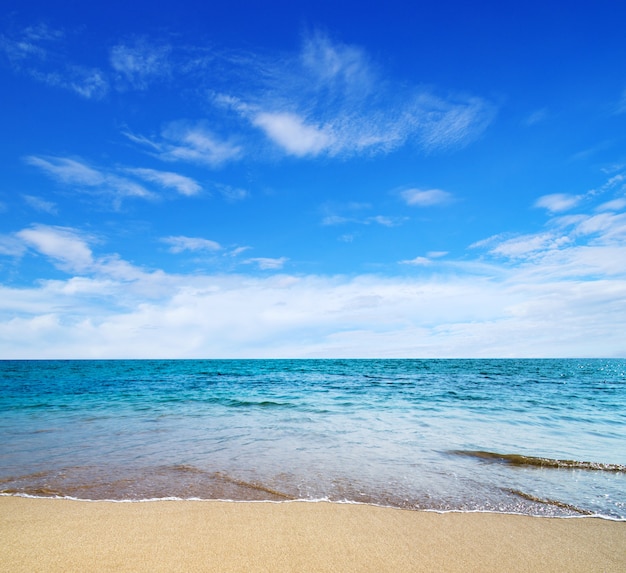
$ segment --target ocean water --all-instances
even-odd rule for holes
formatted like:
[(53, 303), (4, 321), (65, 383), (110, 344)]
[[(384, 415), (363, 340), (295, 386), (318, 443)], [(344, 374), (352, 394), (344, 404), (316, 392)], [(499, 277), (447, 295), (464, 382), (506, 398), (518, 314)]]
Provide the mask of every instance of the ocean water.
[(369, 503), (412, 509), (509, 512), (550, 516), (597, 516), (626, 520), (626, 360), (567, 360), (208, 360), (0, 361), (0, 494), (9, 495), (62, 496), (83, 499), (139, 500), (173, 498), (285, 501), (295, 499)]

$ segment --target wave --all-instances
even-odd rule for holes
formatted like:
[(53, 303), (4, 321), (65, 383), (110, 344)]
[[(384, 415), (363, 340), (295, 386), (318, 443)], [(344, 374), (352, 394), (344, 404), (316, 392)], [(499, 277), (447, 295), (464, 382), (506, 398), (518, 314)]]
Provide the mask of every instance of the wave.
[(626, 465), (574, 460), (553, 459), (551, 458), (530, 456), (519, 454), (504, 454), (493, 452), (477, 450), (452, 450), (447, 453), (455, 455), (471, 457), (496, 462), (508, 464), (521, 467), (525, 466), (546, 468), (567, 469), (580, 469), (584, 470), (597, 471), (621, 473), (626, 473)]
[(288, 402), (280, 402), (269, 400), (255, 401), (251, 400), (231, 399), (220, 400), (220, 403), (227, 406), (237, 408), (252, 408), (256, 407), (261, 408), (296, 408), (295, 404)]
[(505, 491), (530, 501), (547, 505), (549, 505), (574, 512), (583, 515), (591, 516), (596, 514), (594, 512), (580, 508), (574, 505), (556, 500), (540, 498), (531, 494), (526, 493), (522, 491), (514, 489), (506, 489)]
[(222, 480), (247, 489), (254, 490), (272, 495), (284, 500), (296, 500), (296, 497), (277, 490), (259, 483), (244, 481), (245, 480), (238, 479), (221, 472), (216, 472), (214, 475)]

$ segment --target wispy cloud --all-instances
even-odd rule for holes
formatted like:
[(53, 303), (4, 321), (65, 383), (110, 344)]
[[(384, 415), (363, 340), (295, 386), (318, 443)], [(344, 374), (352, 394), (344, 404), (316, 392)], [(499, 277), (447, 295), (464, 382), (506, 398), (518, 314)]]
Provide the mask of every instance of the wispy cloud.
[(519, 236), (510, 238), (503, 240), (496, 240), (489, 252), (493, 255), (501, 256), (513, 259), (527, 259), (533, 256), (544, 253), (548, 251), (556, 250), (571, 243), (571, 238), (553, 233), (539, 233)]
[(38, 211), (47, 213), (53, 215), (57, 215), (58, 211), (56, 204), (52, 202), (36, 196), (30, 195), (23, 195), (23, 199), (29, 206)]
[(362, 97), (364, 93), (370, 93), (375, 89), (378, 78), (377, 70), (364, 50), (357, 46), (332, 41), (328, 35), (316, 30), (315, 32), (305, 37), (299, 57), (302, 67), (308, 72), (307, 79), (320, 86), (333, 86), (337, 92), (341, 93), (345, 96)]
[[(604, 184), (585, 193), (576, 195), (570, 194), (559, 193), (543, 195), (536, 200), (535, 206), (547, 209), (551, 213), (559, 213), (570, 210), (581, 205), (585, 202), (591, 200), (609, 192), (613, 192), (622, 193), (626, 191), (626, 175), (622, 172), (614, 172)], [(598, 207), (601, 209), (608, 209), (619, 208), (621, 196), (616, 203), (609, 201)], [(622, 171), (624, 167), (620, 166), (616, 170)]]
[[(123, 292), (129, 283), (136, 283), (143, 296), (153, 297), (170, 281), (161, 271), (147, 272), (124, 260), (118, 254), (106, 254), (97, 256), (92, 248), (101, 242), (99, 238), (89, 233), (70, 227), (35, 224), (11, 235), (0, 238), (0, 243), (13, 244), (13, 250), (9, 254), (13, 256), (24, 256), (25, 252), (31, 251), (48, 259), (52, 265), (64, 272), (75, 276), (68, 281), (65, 293), (71, 295), (76, 293), (77, 285), (84, 285), (90, 281), (84, 281), (83, 277), (90, 277), (100, 282), (96, 294), (109, 297), (111, 285), (115, 283), (121, 289), (118, 295), (123, 296)], [(96, 293), (92, 291), (89, 296)]]
[(106, 181), (106, 175), (80, 161), (71, 158), (61, 157), (47, 157), (29, 156), (24, 159), (29, 164), (39, 168), (51, 176), (64, 183), (80, 185), (91, 187), (103, 185)]
[(256, 257), (254, 258), (250, 258), (243, 261), (246, 264), (253, 264), (257, 265), (259, 269), (264, 270), (275, 270), (282, 269), (285, 264), (289, 259), (285, 257), (276, 258), (260, 257)]
[(5, 256), (14, 257), (19, 257), (23, 255), (26, 250), (26, 246), (24, 243), (24, 241), (13, 235), (0, 235), (0, 254)]
[(171, 162), (181, 161), (201, 164), (216, 168), (241, 157), (243, 151), (242, 147), (228, 140), (222, 140), (217, 136), (202, 122), (192, 122), (181, 121), (168, 124), (163, 130), (159, 138), (151, 138), (127, 132), (124, 133), (130, 140), (146, 148), (149, 153), (164, 161)]
[(179, 193), (186, 196), (192, 196), (197, 194), (202, 191), (202, 187), (193, 179), (189, 177), (181, 175), (177, 173), (145, 168), (129, 168), (127, 171), (147, 181), (156, 183), (163, 188), (171, 188), (175, 190)]
[(233, 109), (287, 154), (302, 157), (323, 155), (342, 156), (364, 153), (388, 153), (408, 143), (413, 143), (426, 152), (431, 152), (465, 145), (481, 134), (494, 117), (495, 105), (477, 96), (443, 96), (416, 86), (407, 86), (386, 77), (361, 48), (334, 41), (326, 34), (316, 32), (305, 36), (299, 53), (272, 58), (256, 56), (233, 60), (251, 80), (246, 87), (217, 95), (214, 102)]
[[(55, 180), (70, 188), (80, 191), (86, 191), (104, 196), (110, 199), (117, 209), (125, 199), (134, 198), (153, 200), (162, 196), (157, 190), (146, 187), (144, 182), (153, 183), (161, 189), (174, 190), (178, 195), (193, 196), (201, 192), (202, 188), (199, 183), (192, 178), (170, 171), (164, 171), (146, 168), (115, 167), (106, 169), (95, 167), (80, 159), (65, 157), (43, 156), (29, 156), (24, 159), (29, 164), (38, 168)], [(33, 197), (29, 202), (35, 206)], [(39, 204), (40, 208), (45, 205)]]
[(72, 91), (84, 98), (89, 99), (100, 99), (106, 96), (109, 90), (109, 85), (108, 80), (105, 75), (101, 70), (81, 66), (69, 65), (60, 71), (47, 71), (32, 69), (29, 73), (35, 79), (52, 87), (60, 88)]
[(333, 214), (328, 214), (322, 220), (322, 225), (327, 226), (343, 225), (347, 223), (365, 225), (376, 224), (387, 227), (395, 227), (403, 224), (408, 219), (407, 217), (389, 216), (380, 215), (365, 217), (366, 218), (349, 217)]
[(333, 204), (329, 202), (322, 206), (322, 211), (324, 214), (321, 224), (324, 226), (332, 226), (350, 224), (368, 225), (375, 224), (387, 227), (395, 227), (403, 224), (409, 218), (402, 216), (374, 215), (364, 215), (363, 212), (372, 209), (372, 205), (365, 203), (358, 203), (354, 202), (345, 204)]
[(64, 33), (60, 30), (52, 28), (43, 23), (27, 27), (12, 35), (0, 34), (0, 47), (5, 54), (11, 64), (18, 69), (29, 69), (33, 62), (44, 62), (54, 57), (50, 52), (50, 47), (59, 43), (64, 37)]
[(186, 251), (190, 251), (194, 252), (201, 251), (205, 251), (214, 252), (222, 249), (221, 245), (215, 241), (197, 237), (177, 236), (169, 236), (160, 240), (163, 242), (170, 245), (170, 252), (177, 254)]
[(412, 188), (401, 191), (399, 194), (406, 204), (410, 206), (427, 207), (447, 204), (453, 201), (453, 195), (449, 192), (438, 189), (430, 189), (424, 190), (422, 189)]
[[(249, 138), (252, 127), (286, 155), (306, 157), (388, 153), (408, 143), (427, 153), (463, 146), (480, 136), (494, 117), (495, 105), (481, 97), (441, 93), (389, 77), (362, 48), (333, 40), (330, 36), (318, 31), (305, 35), (300, 49), (290, 53), (230, 52), (223, 50), (207, 53), (206, 47), (177, 45), (144, 37), (116, 43), (109, 51), (109, 69), (101, 69), (68, 60), (60, 49), (53, 52), (52, 47), (62, 44), (64, 33), (44, 27), (26, 29), (16, 37), (1, 36), (0, 45), (14, 67), (49, 85), (71, 90), (85, 98), (104, 98), (111, 86), (120, 90), (144, 90), (160, 81), (176, 78), (193, 78), (199, 91), (213, 93), (212, 100), (219, 112), (230, 109), (238, 119), (231, 126), (233, 132)], [(242, 156), (243, 148), (229, 138), (219, 137), (204, 124), (188, 122), (168, 125), (159, 138), (129, 134), (130, 138), (150, 148), (151, 152), (168, 161), (190, 161), (216, 167)]]
[(546, 108), (542, 108), (531, 113), (525, 118), (524, 123), (527, 126), (532, 126), (540, 123), (545, 121), (549, 116), (548, 110)]
[(94, 168), (77, 159), (64, 157), (49, 157), (29, 156), (24, 159), (29, 164), (39, 168), (52, 178), (67, 186), (83, 191), (87, 190), (110, 198), (117, 209), (124, 199), (131, 198), (153, 199), (157, 196), (142, 185), (128, 178), (109, 171)]
[(404, 260), (400, 261), (400, 264), (403, 264), (417, 266), (429, 266), (434, 262), (430, 258), (422, 256), (418, 256), (414, 258), (409, 260)]
[(596, 209), (598, 211), (620, 211), (626, 209), (626, 198), (620, 198), (607, 201), (599, 205)]
[(29, 247), (50, 258), (61, 269), (68, 272), (77, 273), (92, 271), (94, 263), (93, 255), (86, 237), (73, 229), (65, 227), (34, 225), (33, 227), (25, 229), (16, 233), (17, 237), (25, 242)]
[(105, 72), (100, 69), (75, 63), (68, 61), (63, 53), (64, 32), (50, 27), (44, 24), (40, 24), (26, 28), (13, 36), (0, 35), (0, 48), (4, 53), (15, 71), (25, 74), (46, 85), (71, 91), (86, 99), (100, 99), (106, 96), (109, 90), (109, 81)]
[[(613, 201), (602, 203), (595, 211), (556, 215), (547, 221), (545, 229), (540, 232), (520, 235), (495, 235), (470, 246), (474, 248), (485, 249), (488, 255), (504, 260), (520, 269), (524, 273), (541, 276), (546, 280), (557, 278), (579, 278), (619, 276), (624, 275), (624, 266), (622, 261), (626, 259), (626, 203), (619, 198)], [(614, 177), (599, 189), (615, 189), (617, 183)], [(585, 198), (592, 198), (600, 194), (599, 190), (592, 190), (584, 195)]]
[(224, 184), (216, 183), (214, 187), (226, 200), (231, 202), (240, 201), (245, 199), (251, 195), (247, 190), (242, 188)]
[(399, 261), (400, 264), (418, 266), (429, 266), (433, 264), (436, 260), (441, 258), (449, 254), (445, 251), (429, 251), (426, 256), (418, 256), (412, 259), (408, 260), (403, 260)]
[(580, 195), (574, 195), (557, 193), (559, 194), (550, 194), (542, 196), (535, 202), (535, 206), (545, 208), (550, 212), (555, 213), (569, 210), (579, 204), (584, 197)]
[(118, 81), (135, 89), (144, 90), (155, 80), (170, 77), (172, 66), (170, 59), (171, 47), (167, 45), (159, 45), (152, 43), (145, 38), (141, 38), (129, 43), (121, 43), (112, 47), (110, 51), (110, 63), (117, 76)]

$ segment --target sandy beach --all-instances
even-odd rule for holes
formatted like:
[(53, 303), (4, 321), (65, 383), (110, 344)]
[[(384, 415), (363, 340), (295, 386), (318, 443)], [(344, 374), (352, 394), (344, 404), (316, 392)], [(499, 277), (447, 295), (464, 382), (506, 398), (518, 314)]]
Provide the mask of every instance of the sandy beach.
[(369, 506), (317, 502), (263, 503), (200, 501), (167, 501), (136, 503), (90, 502), (55, 499), (0, 497), (1, 570), (14, 573), (90, 571), (156, 572), (233, 571), (257, 572), (350, 571), (495, 571), (590, 571), (621, 572), (626, 570), (626, 523), (592, 518), (557, 519), (484, 513), (447, 513), (419, 512)]

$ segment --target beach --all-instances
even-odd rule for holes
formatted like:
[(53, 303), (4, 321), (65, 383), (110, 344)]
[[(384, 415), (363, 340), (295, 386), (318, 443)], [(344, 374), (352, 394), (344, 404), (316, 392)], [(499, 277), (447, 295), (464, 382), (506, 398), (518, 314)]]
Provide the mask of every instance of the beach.
[(10, 572), (66, 572), (70, 571), (167, 572), (217, 571), (221, 572), (354, 571), (466, 571), (587, 571), (621, 572), (626, 570), (626, 523), (596, 518), (549, 518), (489, 513), (443, 513), (414, 511), (355, 504), (336, 504), (324, 502), (236, 502), (202, 501), (97, 502), (4, 496), (0, 498), (0, 534), (3, 540), (0, 569)]

